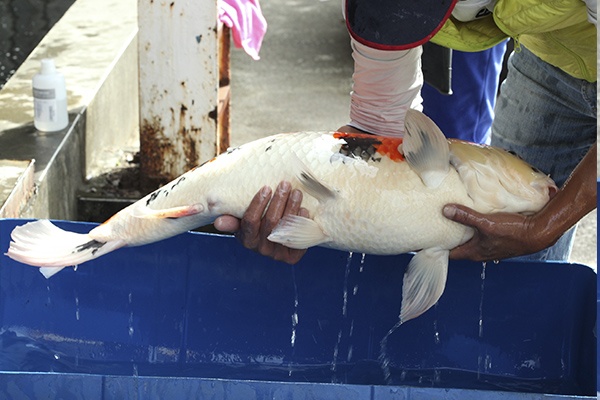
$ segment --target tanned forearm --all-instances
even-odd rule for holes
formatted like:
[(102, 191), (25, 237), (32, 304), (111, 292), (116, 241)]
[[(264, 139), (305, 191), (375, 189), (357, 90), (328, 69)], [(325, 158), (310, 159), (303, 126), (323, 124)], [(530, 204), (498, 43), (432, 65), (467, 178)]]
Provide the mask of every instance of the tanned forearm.
[(573, 172), (561, 189), (534, 218), (533, 222), (537, 229), (538, 240), (552, 244), (565, 232), (596, 207), (596, 186), (597, 144), (594, 144)]

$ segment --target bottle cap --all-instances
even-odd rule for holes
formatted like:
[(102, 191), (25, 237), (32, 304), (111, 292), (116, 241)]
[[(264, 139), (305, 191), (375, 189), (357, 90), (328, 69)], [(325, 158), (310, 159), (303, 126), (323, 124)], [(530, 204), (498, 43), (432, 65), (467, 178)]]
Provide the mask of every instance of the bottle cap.
[(55, 65), (53, 59), (46, 58), (41, 60), (41, 69), (40, 73), (44, 75), (57, 73), (56, 72), (56, 70)]

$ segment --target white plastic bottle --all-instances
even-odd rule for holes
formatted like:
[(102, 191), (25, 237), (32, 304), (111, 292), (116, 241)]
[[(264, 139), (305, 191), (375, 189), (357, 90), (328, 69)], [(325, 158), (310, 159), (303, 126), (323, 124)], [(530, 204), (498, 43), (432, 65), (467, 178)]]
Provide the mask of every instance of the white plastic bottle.
[(53, 59), (43, 59), (41, 62), (41, 69), (39, 73), (34, 76), (32, 81), (34, 102), (34, 125), (39, 131), (51, 132), (64, 129), (68, 124), (67, 101), (65, 80), (63, 75), (57, 71)]

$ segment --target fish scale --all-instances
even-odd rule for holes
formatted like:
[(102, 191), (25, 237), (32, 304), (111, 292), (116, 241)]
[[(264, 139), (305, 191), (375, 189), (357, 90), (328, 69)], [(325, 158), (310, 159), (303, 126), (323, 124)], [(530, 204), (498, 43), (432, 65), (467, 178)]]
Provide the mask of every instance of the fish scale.
[(422, 113), (409, 109), (405, 123), (406, 136), (402, 139), (357, 134), (306, 132), (274, 135), (234, 148), (190, 171), (121, 211), (85, 235), (62, 231), (48, 221), (36, 221), (15, 228), (7, 255), (18, 261), (40, 267), (40, 271), (48, 278), (66, 266), (80, 264), (124, 246), (134, 246), (154, 242), (211, 223), (220, 215), (227, 214), (241, 218), (254, 195), (266, 184), (274, 188), (284, 179), (304, 193), (302, 205), (309, 211), (309, 218), (285, 215), (267, 239), (294, 248), (307, 248), (318, 245), (354, 252), (387, 255), (416, 251), (406, 270), (402, 291), (401, 321), (405, 322), (425, 312), (439, 299), (445, 287), (449, 250), (469, 240), (473, 233), (472, 229), (444, 218), (441, 210), (448, 203), (464, 204), (480, 212), (536, 212), (546, 204), (556, 187), (552, 180), (514, 155), (500, 149), (447, 140), (437, 126)]

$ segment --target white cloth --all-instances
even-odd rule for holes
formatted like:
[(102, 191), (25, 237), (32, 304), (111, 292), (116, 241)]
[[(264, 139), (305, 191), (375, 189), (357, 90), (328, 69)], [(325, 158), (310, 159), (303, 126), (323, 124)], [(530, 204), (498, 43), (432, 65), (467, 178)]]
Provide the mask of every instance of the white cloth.
[(239, 48), (243, 48), (247, 54), (251, 56), (254, 60), (258, 60), (263, 38), (267, 29), (267, 23), (262, 13), (258, 0), (220, 0), (218, 3), (218, 19), (227, 26), (232, 29), (232, 34), (234, 45)]

